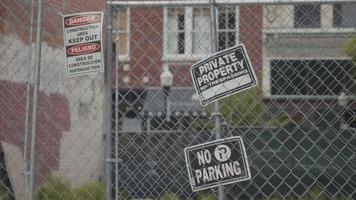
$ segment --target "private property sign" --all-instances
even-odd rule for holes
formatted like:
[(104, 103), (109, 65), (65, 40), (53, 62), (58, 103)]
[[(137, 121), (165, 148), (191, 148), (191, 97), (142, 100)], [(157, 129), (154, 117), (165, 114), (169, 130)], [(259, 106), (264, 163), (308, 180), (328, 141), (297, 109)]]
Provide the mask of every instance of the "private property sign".
[(95, 72), (102, 72), (104, 68), (103, 59), (102, 40), (102, 36), (103, 12), (86, 12), (84, 13), (80, 13), (68, 15), (63, 16), (64, 45), (66, 52), (66, 65), (67, 77), (76, 76), (89, 74)]
[(257, 85), (257, 79), (246, 51), (244, 45), (239, 45), (234, 47), (221, 51), (204, 60), (198, 62), (191, 67), (191, 73), (194, 85), (202, 105), (204, 106), (214, 101), (247, 89)]
[(244, 145), (241, 136), (232, 137), (201, 144), (185, 148), (184, 150), (190, 183), (193, 191), (197, 191), (214, 187), (221, 185), (224, 185), (251, 179), (251, 176)]

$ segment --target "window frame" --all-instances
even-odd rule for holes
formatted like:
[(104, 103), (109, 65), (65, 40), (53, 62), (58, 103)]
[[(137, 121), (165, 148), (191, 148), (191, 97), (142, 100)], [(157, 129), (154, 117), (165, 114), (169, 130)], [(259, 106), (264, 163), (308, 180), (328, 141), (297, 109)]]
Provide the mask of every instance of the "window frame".
[[(168, 19), (168, 10), (173, 7), (164, 7), (163, 10), (163, 51), (162, 60), (167, 62), (172, 61), (195, 61), (203, 58), (211, 54), (210, 52), (201, 54), (193, 54), (193, 32), (194, 34), (193, 27), (193, 13), (194, 7), (184, 7), (185, 17), (184, 30), (185, 34), (184, 47), (184, 54), (168, 54), (168, 48), (167, 44), (168, 40), (168, 25), (167, 27)], [(239, 6), (234, 6), (235, 14), (235, 44), (237, 45), (239, 42)], [(218, 14), (216, 20), (218, 24)], [(219, 30), (217, 26), (217, 33)]]
[[(169, 54), (168, 46), (166, 45), (168, 40), (168, 10), (171, 9), (178, 9), (174, 7), (175, 8), (164, 8), (164, 15), (163, 22), (164, 20), (163, 27), (164, 25), (163, 29), (164, 35), (163, 34), (164, 41), (167, 41), (163, 43), (164, 49), (164, 54), (171, 55), (184, 55), (186, 52), (186, 45), (184, 45), (184, 53), (183, 54), (179, 53), (175, 54)], [(184, 44), (188, 41), (186, 41), (187, 37), (186, 31), (187, 25), (187, 15), (186, 10), (187, 9), (183, 8), (184, 16), (184, 26), (183, 30), (182, 30), (177, 27), (177, 31), (176, 29), (177, 37), (179, 33), (184, 33)], [(179, 49), (179, 41), (177, 41), (177, 46)], [(174, 14), (176, 14), (175, 12)], [(177, 51), (179, 51), (178, 49)], [(176, 10), (175, 11), (176, 13)], [(178, 23), (177, 24), (178, 26)]]
[[(319, 28), (298, 28), (294, 26), (295, 15), (294, 12), (295, 6), (293, 5), (284, 5), (287, 6), (292, 6), (293, 12), (290, 19), (292, 23), (286, 27), (274, 27), (276, 28), (270, 27), (263, 27), (262, 31), (264, 35), (265, 34), (306, 34), (311, 33), (309, 34), (318, 33), (328, 33), (333, 34), (340, 33), (351, 34), (356, 33), (356, 27), (338, 27), (334, 26), (334, 4), (327, 3), (329, 4), (320, 4), (321, 13), (320, 20), (320, 24), (321, 23)], [(266, 16), (265, 13), (264, 14), (263, 17), (265, 21)], [(264, 12), (266, 12), (265, 7), (264, 6), (263, 11)], [(327, 12), (331, 12), (329, 14), (325, 13)], [(331, 9), (327, 7), (331, 6)], [(322, 2), (317, 2), (320, 3)]]
[[(196, 7), (198, 8), (193, 8), (191, 15), (192, 17), (191, 24), (192, 22), (191, 38), (192, 36), (191, 43), (191, 55), (196, 55), (198, 54), (194, 54), (194, 34), (195, 34), (199, 31), (196, 29), (194, 29), (194, 18), (195, 14), (194, 13), (194, 9), (198, 9), (201, 12), (202, 9), (207, 9), (203, 7)], [(208, 31), (207, 31), (209, 35), (210, 33), (210, 27)], [(209, 14), (210, 14), (210, 10), (208, 9)], [(208, 46), (210, 46), (209, 49), (211, 48), (211, 45)]]
[(272, 94), (272, 68), (271, 64), (273, 60), (298, 60), (302, 61), (321, 60), (351, 60), (351, 58), (346, 56), (345, 57), (341, 56), (342, 57), (274, 57), (264, 58), (263, 63), (263, 67), (264, 65), (262, 72), (262, 80), (263, 88), (262, 86), (263, 96), (264, 96), (268, 98), (272, 98), (293, 99), (329, 99), (327, 98), (334, 99), (336, 98), (340, 95), (303, 95), (295, 94), (297, 95), (292, 94), (292, 95), (285, 94), (279, 95), (281, 94)]
[[(342, 20), (342, 16), (339, 16), (341, 15), (336, 13), (336, 12), (338, 8), (336, 7), (340, 6), (341, 8), (342, 9), (345, 4), (341, 3), (335, 3), (337, 4), (332, 4), (332, 28), (335, 29), (347, 29), (356, 30), (356, 23), (355, 25), (350, 27), (348, 26), (337, 25), (337, 23), (340, 23), (336, 21), (341, 20)], [(354, 3), (349, 3), (356, 7), (356, 2)], [(348, 5), (347, 3), (346, 5)]]
[[(130, 47), (131, 29), (131, 12), (130, 8), (123, 8), (126, 9), (126, 29), (125, 31), (121, 30), (113, 30), (112, 33), (114, 37), (113, 43), (114, 42), (116, 45), (115, 41), (117, 36), (120, 40), (119, 35), (120, 33), (126, 34), (126, 41), (127, 39), (126, 46), (126, 54), (120, 54), (119, 51), (117, 52), (119, 61), (122, 62), (126, 62), (130, 61)], [(118, 50), (119, 47), (114, 46), (116, 47), (115, 51)]]
[[(234, 29), (229, 28), (228, 25), (229, 23), (227, 20), (226, 24), (227, 28), (226, 26), (225, 29), (220, 29), (219, 26), (219, 15), (217, 15), (217, 39), (219, 40), (219, 32), (220, 33), (226, 33), (224, 34), (228, 35), (227, 33), (236, 31), (235, 32), (235, 46), (238, 45), (239, 39), (239, 11), (237, 7), (235, 7), (235, 25)], [(227, 36), (225, 43), (225, 46), (229, 44), (228, 43), (227, 41), (229, 40)], [(227, 12), (226, 11), (226, 9), (230, 9), (228, 7), (224, 7), (220, 9), (224, 9), (225, 11), (223, 12)], [(218, 48), (220, 48), (219, 43), (219, 41), (218, 42)], [(229, 48), (231, 47), (225, 47), (225, 49)], [(228, 20), (228, 17), (225, 16), (227, 19)], [(226, 15), (226, 13), (224, 14)]]
[[(294, 5), (293, 10), (293, 28), (298, 29), (321, 29), (322, 27), (322, 6), (323, 5), (319, 4), (308, 3), (310, 4), (305, 3), (307, 4)], [(319, 19), (318, 19), (319, 21), (316, 27), (312, 26), (310, 27), (308, 26), (304, 26), (303, 24), (297, 24), (297, 18), (296, 12), (299, 7), (300, 10), (302, 6), (312, 6), (317, 7), (320, 9), (318, 10), (319, 14), (318, 14)], [(304, 10), (301, 11), (304, 12)], [(304, 17), (306, 16), (301, 16)]]

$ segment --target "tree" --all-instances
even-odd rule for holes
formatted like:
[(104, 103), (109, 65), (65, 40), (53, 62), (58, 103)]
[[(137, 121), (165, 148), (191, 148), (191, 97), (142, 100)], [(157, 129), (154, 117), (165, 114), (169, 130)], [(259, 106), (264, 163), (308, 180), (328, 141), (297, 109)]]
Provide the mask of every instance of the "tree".
[(346, 42), (343, 46), (343, 51), (349, 56), (350, 56), (352, 61), (356, 64), (356, 36), (354, 36)]
[(356, 94), (356, 86), (355, 82), (356, 78), (356, 36), (353, 36), (353, 37), (346, 41), (346, 42), (343, 46), (343, 51), (349, 56), (350, 56), (352, 61), (354, 65), (347, 72), (350, 79), (351, 79), (345, 86), (348, 91), (348, 94)]
[(266, 116), (267, 107), (265, 105), (262, 99), (263, 98), (259, 87), (258, 86), (228, 97), (221, 100), (221, 112), (224, 118), (228, 123), (232, 125), (251, 126), (275, 126), (279, 127), (282, 126), (286, 126), (291, 120), (290, 116), (285, 112), (281, 112)]

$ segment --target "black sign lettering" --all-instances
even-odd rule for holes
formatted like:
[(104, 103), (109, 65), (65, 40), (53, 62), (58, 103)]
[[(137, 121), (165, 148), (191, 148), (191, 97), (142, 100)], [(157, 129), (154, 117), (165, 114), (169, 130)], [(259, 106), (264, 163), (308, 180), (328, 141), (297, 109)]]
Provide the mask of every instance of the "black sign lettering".
[(199, 96), (201, 104), (205, 106), (207, 104), (221, 98), (238, 92), (252, 87), (257, 85), (257, 79), (253, 70), (245, 49), (243, 45), (238, 45), (240, 46), (233, 47), (217, 53), (206, 59), (194, 64), (191, 68), (191, 73), (196, 91)]
[(90, 74), (94, 72), (102, 72), (104, 69), (103, 57), (102, 40), (102, 36), (103, 12), (84, 12), (86, 13), (81, 13), (66, 15), (63, 18), (63, 24), (64, 44), (66, 52), (66, 60), (67, 76), (69, 77)]
[(193, 192), (209, 188), (250, 179), (250, 172), (246, 154), (242, 139), (239, 137), (233, 137), (224, 139), (189, 147), (185, 149), (185, 156), (187, 164), (189, 177)]

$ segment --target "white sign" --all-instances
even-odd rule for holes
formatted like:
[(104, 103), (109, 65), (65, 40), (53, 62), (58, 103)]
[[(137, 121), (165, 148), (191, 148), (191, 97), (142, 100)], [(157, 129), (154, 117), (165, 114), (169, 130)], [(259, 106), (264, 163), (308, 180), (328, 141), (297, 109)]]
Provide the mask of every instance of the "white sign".
[(84, 13), (79, 13), (68, 15), (63, 16), (64, 45), (66, 52), (66, 65), (67, 77), (76, 76), (89, 74), (95, 72), (101, 72), (104, 70), (102, 37), (103, 12), (86, 12)]
[(233, 183), (251, 179), (250, 170), (245, 149), (242, 138), (238, 136), (232, 137), (201, 144), (185, 148), (184, 150), (190, 183), (193, 191), (197, 191), (214, 187)]
[(244, 46), (242, 44), (216, 53), (210, 57), (194, 64), (191, 68), (191, 74), (196, 91), (203, 106), (207, 105), (207, 104), (225, 97), (250, 88), (257, 85), (257, 79)]

